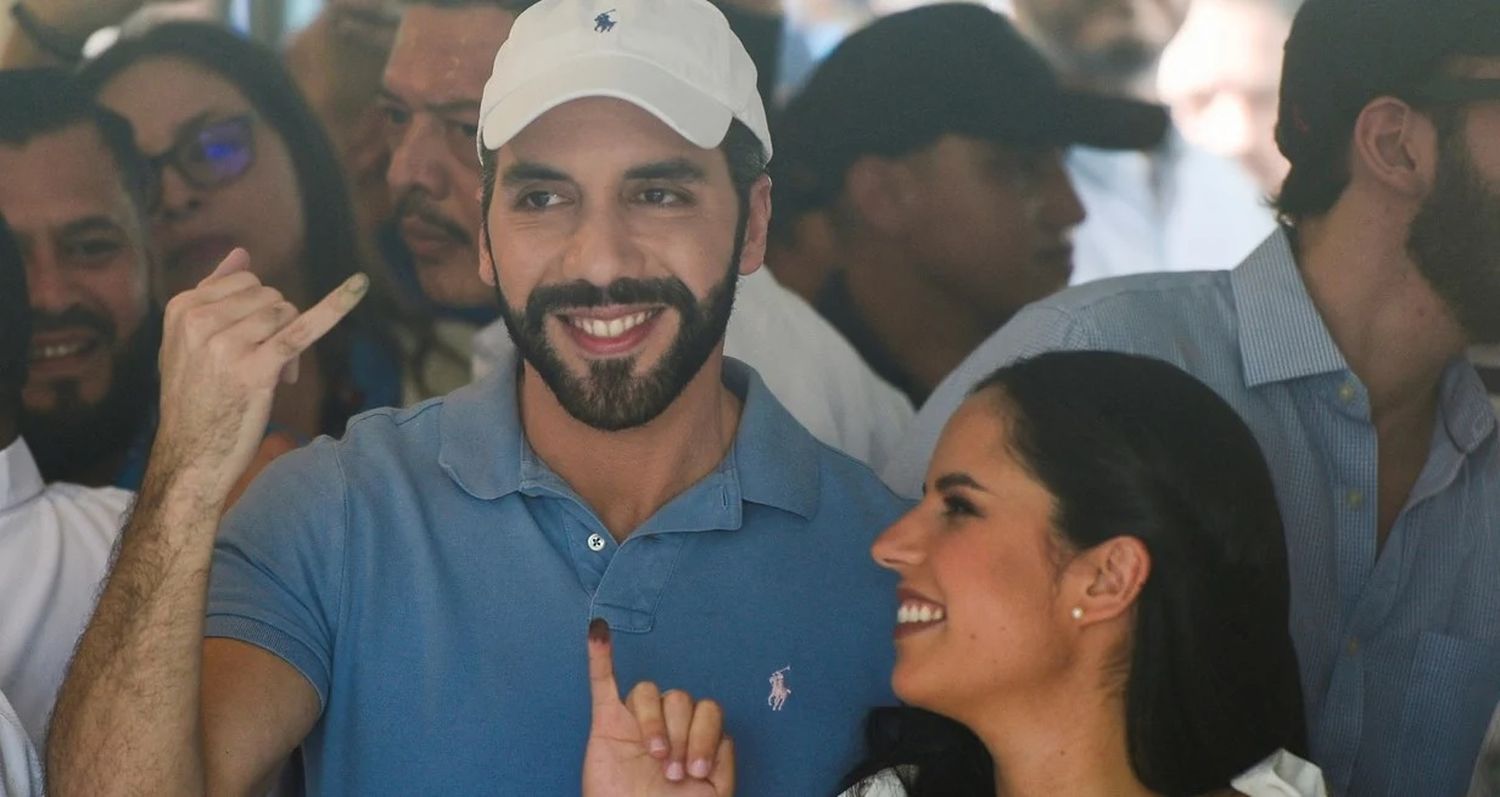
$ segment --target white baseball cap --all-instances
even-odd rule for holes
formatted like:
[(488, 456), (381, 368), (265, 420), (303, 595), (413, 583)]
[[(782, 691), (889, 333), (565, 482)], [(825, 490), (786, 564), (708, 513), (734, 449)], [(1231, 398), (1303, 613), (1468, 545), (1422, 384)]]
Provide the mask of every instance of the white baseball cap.
[(741, 120), (761, 142), (769, 159), (772, 147), (764, 108), (757, 89), (757, 72), (750, 57), (720, 11), (706, 0), (543, 0), (522, 13), (495, 58), (493, 71), (485, 86), (480, 107), (478, 143), (480, 151), (498, 149), (544, 113), (564, 103), (584, 97), (611, 97), (627, 101), (653, 114), (694, 145), (707, 149), (719, 147), (733, 119)]

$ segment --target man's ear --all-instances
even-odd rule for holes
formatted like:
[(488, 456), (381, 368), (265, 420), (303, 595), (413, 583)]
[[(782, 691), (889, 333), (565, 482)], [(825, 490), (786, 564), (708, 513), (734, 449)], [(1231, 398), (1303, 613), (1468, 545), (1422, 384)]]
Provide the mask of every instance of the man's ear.
[(1068, 564), (1065, 607), (1080, 626), (1114, 619), (1126, 614), (1133, 608), (1150, 574), (1151, 562), (1149, 551), (1140, 539), (1132, 536), (1117, 536), (1082, 553)]
[(479, 276), (481, 281), (492, 288), (497, 287), (497, 270), (493, 261), (487, 219), (481, 223), (478, 245), (479, 253)]
[(1351, 173), (1357, 179), (1370, 180), (1401, 196), (1417, 201), (1426, 196), (1435, 182), (1440, 147), (1437, 130), (1432, 120), (1403, 101), (1392, 97), (1379, 97), (1366, 105), (1356, 120), (1351, 147)]
[(768, 233), (772, 210), (772, 184), (769, 176), (763, 173), (751, 186), (748, 199), (747, 216), (738, 269), (741, 275), (750, 275), (764, 264), (767, 249)]
[(861, 224), (887, 237), (897, 237), (906, 230), (911, 221), (910, 204), (913, 193), (910, 169), (900, 162), (880, 156), (866, 155), (855, 161), (846, 172), (844, 186), (844, 199), (855, 213)]

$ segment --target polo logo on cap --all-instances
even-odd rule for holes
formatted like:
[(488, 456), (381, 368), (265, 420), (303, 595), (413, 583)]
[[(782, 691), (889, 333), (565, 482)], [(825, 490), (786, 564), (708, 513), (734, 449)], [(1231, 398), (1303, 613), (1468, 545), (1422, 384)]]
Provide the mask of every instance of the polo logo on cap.
[(616, 20), (611, 16), (617, 9), (611, 9), (611, 10), (601, 13), (594, 18), (595, 25), (594, 30), (600, 33), (606, 33), (612, 31), (616, 24)]

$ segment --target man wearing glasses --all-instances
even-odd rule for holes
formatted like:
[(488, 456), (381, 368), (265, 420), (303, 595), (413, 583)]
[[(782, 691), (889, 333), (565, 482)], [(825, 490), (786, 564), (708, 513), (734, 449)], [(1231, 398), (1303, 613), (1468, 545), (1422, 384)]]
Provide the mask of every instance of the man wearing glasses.
[(897, 490), (912, 490), (938, 430), (979, 375), (1021, 357), (1056, 349), (1119, 350), (1160, 357), (1193, 372), (1233, 404), (1254, 430), (1273, 470), (1289, 548), (1293, 635), (1301, 663), (1312, 756), (1336, 795), (1458, 795), (1467, 787), (1487, 721), (1500, 695), (1500, 433), (1483, 384), (1463, 355), (1468, 344), (1500, 342), (1500, 5), (1491, 0), (1310, 0), (1297, 17), (1287, 46), (1276, 140), (1293, 167), (1277, 202), (1284, 226), (1233, 272), (1145, 276), (1075, 289), (1026, 309), (971, 356), (926, 405), (897, 465), (885, 473)]
[(61, 70), (26, 70), (0, 72), (0, 208), (18, 237), (30, 277), (30, 300), (35, 323), (22, 429), (46, 480), (135, 488), (143, 468), (153, 404), (157, 325), (148, 294), (148, 241), (143, 210), (145, 171), (135, 152), (128, 123), (95, 105)]

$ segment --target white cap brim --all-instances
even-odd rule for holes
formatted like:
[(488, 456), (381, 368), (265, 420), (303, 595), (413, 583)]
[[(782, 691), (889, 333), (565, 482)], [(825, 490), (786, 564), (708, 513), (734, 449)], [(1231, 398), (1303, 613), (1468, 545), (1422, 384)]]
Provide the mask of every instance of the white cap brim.
[(694, 145), (706, 149), (716, 148), (722, 142), (734, 117), (733, 111), (689, 83), (678, 78), (655, 64), (622, 53), (602, 53), (569, 61), (568, 68), (524, 81), (507, 95), (493, 99), (493, 105), (482, 109), (479, 140), (481, 149), (497, 150), (543, 114), (567, 102), (588, 97), (611, 97), (629, 102), (651, 113)]

